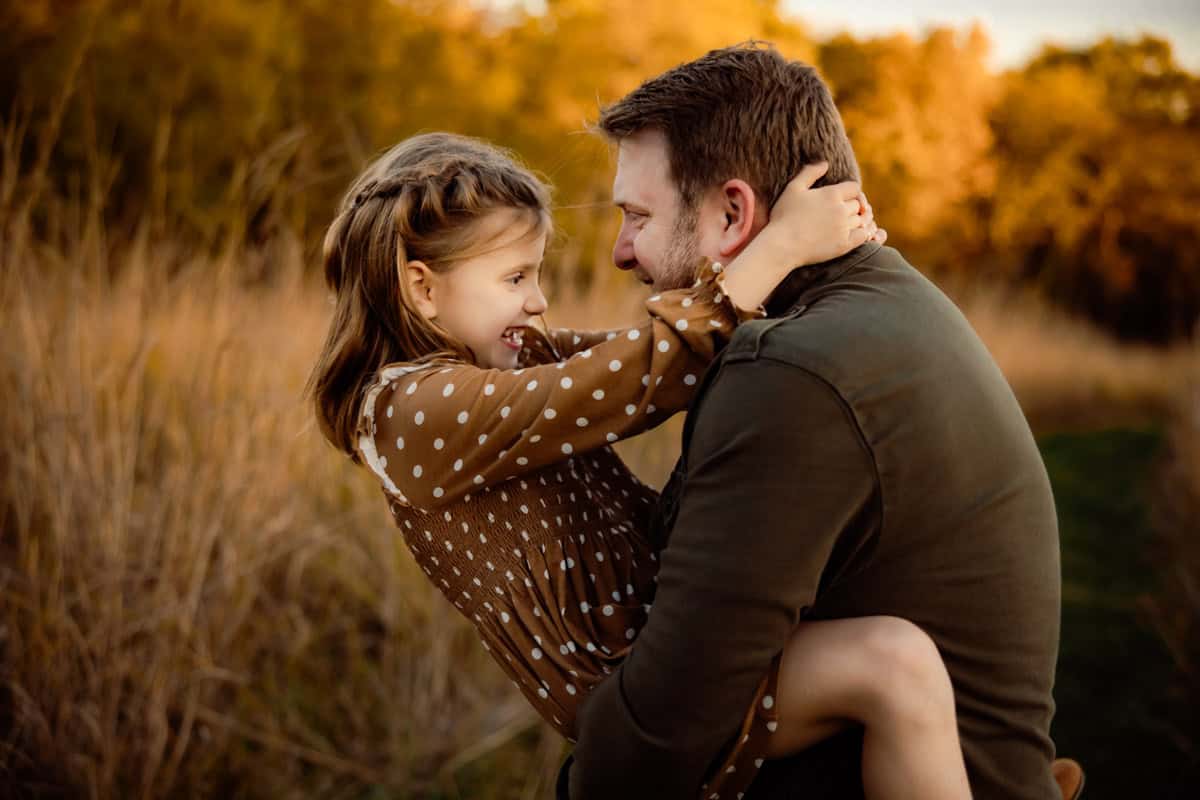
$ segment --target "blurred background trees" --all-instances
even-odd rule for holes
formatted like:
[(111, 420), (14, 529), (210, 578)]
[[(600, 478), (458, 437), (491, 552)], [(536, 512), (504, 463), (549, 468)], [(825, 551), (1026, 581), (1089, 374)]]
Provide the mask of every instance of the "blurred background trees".
[[(988, 33), (980, 27), (863, 38), (816, 36), (774, 0), (605, 0), (30, 0), (0, 5), (0, 481), (0, 797), (537, 798), (552, 787), (564, 747), (488, 660), (471, 630), (420, 573), (395, 532), (373, 480), (324, 444), (300, 395), (329, 316), (317, 249), (346, 183), (379, 150), (418, 131), (444, 129), (485, 137), (515, 150), (556, 187), (558, 236), (547, 261), (552, 324), (619, 325), (641, 308), (638, 286), (607, 264), (618, 217), (608, 200), (613, 166), (608, 146), (586, 130), (600, 108), (658, 72), (713, 48), (756, 37), (819, 67), (830, 83), (857, 151), (867, 191), (894, 244), (951, 292), (1003, 370), (1034, 429), (1057, 497), (1063, 557), (1063, 633), (1053, 738), (1089, 769), (1089, 797), (1193, 797), (1200, 778), (1200, 349), (1188, 340), (1200, 314), (1200, 78), (1178, 65), (1169, 42), (1149, 37), (1043, 49), (1020, 68), (990, 70)], [(659, 485), (677, 455), (680, 418), (617, 447), (641, 478)]]
[(585, 131), (600, 107), (661, 70), (715, 47), (748, 38), (768, 38), (788, 56), (816, 63), (831, 83), (862, 164), (865, 186), (893, 241), (924, 269), (957, 280), (998, 280), (1033, 286), (1054, 302), (1086, 315), (1124, 338), (1163, 342), (1188, 335), (1200, 312), (1200, 78), (1179, 67), (1166, 40), (1102, 41), (1079, 51), (1049, 47), (1022, 68), (997, 75), (986, 66), (989, 43), (985, 30), (933, 30), (926, 35), (816, 41), (799, 21), (783, 16), (776, 0), (700, 1), (683, 13), (668, 4), (621, 0), (548, 0), (536, 15), (520, 4), (477, 4), (459, 0), (123, 1), (33, 0), (0, 10), (0, 108), (11, 141), (20, 136), (22, 172), (44, 183), (10, 188), (10, 199), (47, 225), (55, 217), (44, 198), (98, 203), (116, 231), (157, 226), (193, 243), (218, 248), (287, 233), (311, 251), (344, 185), (372, 153), (420, 130), (447, 129), (485, 137), (514, 149), (555, 184), (563, 237), (553, 281), (582, 288), (609, 279), (606, 263), (615, 215), (606, 205), (611, 171), (606, 145)]

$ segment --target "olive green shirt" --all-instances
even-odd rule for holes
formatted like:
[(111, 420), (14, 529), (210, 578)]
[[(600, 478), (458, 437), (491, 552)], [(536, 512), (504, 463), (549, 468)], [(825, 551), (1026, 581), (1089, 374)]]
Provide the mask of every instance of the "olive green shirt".
[[(694, 798), (734, 733), (760, 680), (799, 620), (893, 615), (913, 621), (935, 639), (954, 685), (960, 733), (974, 797), (1048, 800), (1059, 795), (1049, 771), (1054, 752), (1048, 733), (1054, 706), (1051, 694), (1059, 639), (1061, 581), (1056, 516), (1046, 471), (1024, 416), (998, 367), (957, 308), (893, 249), (869, 243), (830, 263), (797, 269), (771, 298), (769, 319), (743, 325), (705, 376), (685, 428), (681, 461), (661, 500), (656, 531), (664, 548), (652, 611), (627, 660), (590, 695), (580, 711), (579, 742), (560, 779), (560, 794), (578, 800)], [(745, 799), (862, 796), (853, 736), (845, 759), (823, 746), (765, 766)]]

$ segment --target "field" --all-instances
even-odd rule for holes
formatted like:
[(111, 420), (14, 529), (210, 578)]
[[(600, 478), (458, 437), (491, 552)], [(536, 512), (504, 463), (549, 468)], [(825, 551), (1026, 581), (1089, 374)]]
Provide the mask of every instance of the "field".
[[(284, 259), (274, 282), (245, 287), (234, 280), (233, 259), (193, 260), (149, 242), (127, 250), (118, 264), (83, 236), (76, 252), (9, 250), (0, 274), (2, 454), (0, 458), (0, 652), (2, 659), (0, 781), (14, 797), (531, 798), (546, 796), (564, 749), (553, 733), (540, 724), (407, 555), (371, 479), (323, 444), (299, 396), (326, 322), (326, 295), (303, 278), (299, 255), (283, 246), (235, 258)], [(1148, 622), (1144, 601), (1158, 584), (1147, 511), (1167, 435), (1165, 421), (1195, 365), (1196, 352), (1125, 347), (1034, 304), (977, 292), (961, 301), (1014, 384), (1040, 433), (1044, 451), (1060, 503), (1065, 553), (1065, 631), (1059, 689), (1061, 750), (1082, 759), (1097, 777), (1089, 797), (1131, 796), (1152, 767), (1168, 787), (1196, 757), (1197, 740), (1170, 713), (1178, 687), (1167, 646)], [(672, 461), (678, 421), (622, 447), (647, 480), (659, 481)], [(551, 321), (619, 324), (637, 304), (575, 296)]]

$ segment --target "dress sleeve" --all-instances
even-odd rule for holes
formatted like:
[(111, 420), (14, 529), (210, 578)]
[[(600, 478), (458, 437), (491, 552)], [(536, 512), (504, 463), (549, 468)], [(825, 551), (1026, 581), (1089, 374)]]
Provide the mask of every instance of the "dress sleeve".
[[(396, 364), (383, 368), (366, 392), (357, 438), (363, 459), (393, 496), (403, 503), (425, 509), (436, 508), (482, 488), (645, 431), (686, 407), (704, 370), (732, 333), (741, 315), (718, 286), (719, 265), (701, 263), (696, 283), (689, 289), (664, 292), (647, 299), (648, 319), (637, 327), (604, 333), (599, 342), (555, 363), (543, 363), (514, 370), (486, 369), (460, 362), (431, 365)], [(529, 351), (525, 363), (553, 352), (551, 340), (530, 329), (526, 335)]]

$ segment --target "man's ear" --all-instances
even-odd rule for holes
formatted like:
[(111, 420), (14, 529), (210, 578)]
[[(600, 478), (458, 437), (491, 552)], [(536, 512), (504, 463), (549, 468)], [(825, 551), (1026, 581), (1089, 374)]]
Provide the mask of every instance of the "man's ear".
[(402, 281), (406, 282), (409, 290), (409, 296), (420, 314), (428, 320), (434, 320), (437, 316), (437, 276), (423, 261), (413, 260), (400, 267)]
[(743, 249), (765, 224), (766, 220), (759, 220), (760, 210), (754, 190), (746, 181), (739, 179), (730, 179), (720, 186), (721, 211), (724, 217), (722, 230), (718, 242), (718, 249), (722, 257), (728, 258)]

